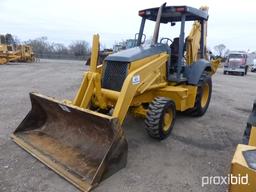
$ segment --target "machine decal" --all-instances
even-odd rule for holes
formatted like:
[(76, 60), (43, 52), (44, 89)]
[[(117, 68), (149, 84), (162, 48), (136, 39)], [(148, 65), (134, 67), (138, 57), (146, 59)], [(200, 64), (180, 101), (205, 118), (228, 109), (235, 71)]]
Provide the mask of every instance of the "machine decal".
[(140, 82), (140, 75), (134, 75), (132, 79), (132, 84), (135, 85), (139, 84)]

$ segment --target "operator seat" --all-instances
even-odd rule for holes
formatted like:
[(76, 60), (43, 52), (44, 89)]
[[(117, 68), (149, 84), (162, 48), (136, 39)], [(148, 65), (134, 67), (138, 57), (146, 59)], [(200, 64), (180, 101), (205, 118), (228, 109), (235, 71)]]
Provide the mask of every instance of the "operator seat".
[(175, 37), (177, 38), (174, 38), (172, 44), (170, 45), (171, 51), (170, 61), (171, 63), (170, 69), (170, 73), (175, 73), (177, 70), (178, 57), (179, 51), (179, 37)]
[(172, 44), (170, 45), (171, 51), (171, 61), (173, 64), (177, 63), (178, 59), (179, 47), (179, 37), (175, 37), (177, 38), (174, 38)]
[[(175, 37), (177, 38), (174, 38), (172, 44), (170, 45), (171, 51), (171, 63), (173, 70), (172, 72), (176, 72), (178, 62), (179, 52), (179, 37)], [(186, 50), (187, 38), (189, 37), (185, 38), (185, 39), (183, 50), (182, 55), (183, 57)]]

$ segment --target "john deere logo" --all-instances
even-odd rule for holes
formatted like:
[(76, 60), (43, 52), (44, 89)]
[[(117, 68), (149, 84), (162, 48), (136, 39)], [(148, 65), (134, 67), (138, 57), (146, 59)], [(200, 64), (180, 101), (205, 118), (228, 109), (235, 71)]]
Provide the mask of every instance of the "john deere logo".
[(132, 84), (135, 85), (140, 83), (140, 75), (134, 75), (132, 79)]

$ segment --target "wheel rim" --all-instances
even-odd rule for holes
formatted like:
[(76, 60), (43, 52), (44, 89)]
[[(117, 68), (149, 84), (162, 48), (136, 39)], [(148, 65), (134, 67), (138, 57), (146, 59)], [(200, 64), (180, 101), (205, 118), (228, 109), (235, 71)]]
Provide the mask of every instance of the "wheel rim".
[(202, 87), (202, 93), (201, 102), (201, 106), (203, 109), (206, 105), (208, 101), (209, 95), (209, 91), (210, 89), (208, 83), (205, 83)]
[(168, 132), (171, 127), (171, 125), (173, 121), (173, 113), (171, 109), (169, 110), (167, 110), (164, 115), (163, 120), (163, 130), (164, 132)]

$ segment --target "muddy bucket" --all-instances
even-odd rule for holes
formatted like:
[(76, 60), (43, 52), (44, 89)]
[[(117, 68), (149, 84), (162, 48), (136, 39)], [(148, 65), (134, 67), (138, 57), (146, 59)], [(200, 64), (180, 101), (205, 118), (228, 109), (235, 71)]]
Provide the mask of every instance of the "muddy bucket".
[(117, 119), (109, 116), (88, 110), (79, 108), (36, 93), (30, 93), (30, 97), (32, 106), (31, 110), (22, 122), (11, 136), (16, 143), (35, 157), (83, 191), (89, 191), (99, 183), (103, 179), (111, 175), (125, 166), (127, 158), (127, 143), (122, 129), (119, 124)]

